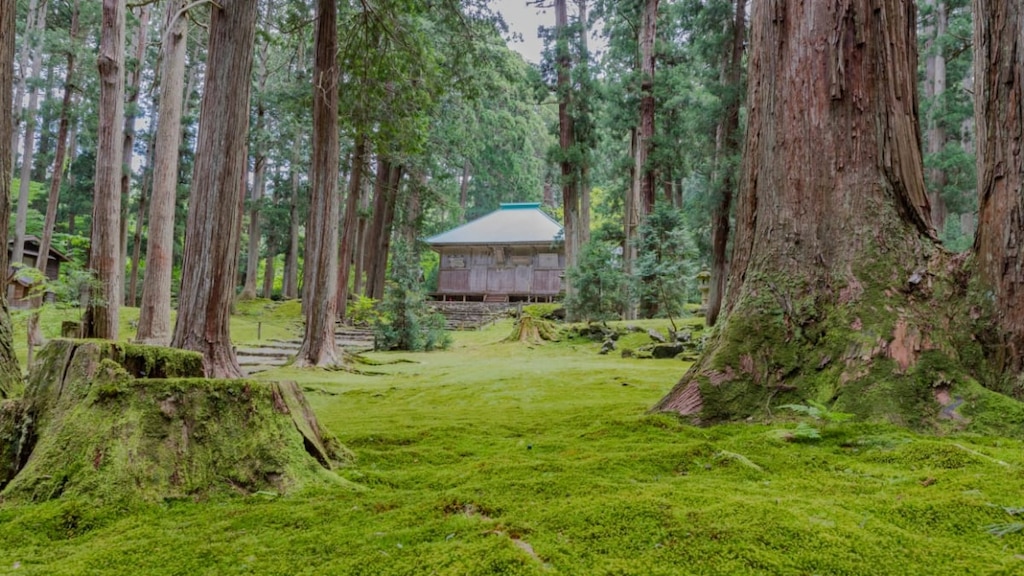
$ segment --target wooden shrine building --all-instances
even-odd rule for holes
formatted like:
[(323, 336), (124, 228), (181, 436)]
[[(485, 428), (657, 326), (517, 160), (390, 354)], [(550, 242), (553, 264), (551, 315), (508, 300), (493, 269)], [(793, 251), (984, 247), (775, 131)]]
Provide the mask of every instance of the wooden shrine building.
[[(23, 260), (24, 265), (40, 269), (45, 275), (47, 280), (51, 281), (58, 280), (61, 264), (70, 261), (69, 257), (51, 246), (44, 270), (39, 264), (39, 257), (40, 239), (34, 236), (28, 235), (24, 238)], [(14, 274), (11, 281), (14, 287), (13, 299), (9, 304), (14, 308), (23, 308), (29, 305), (27, 298), (31, 288), (31, 278), (24, 275)], [(13, 252), (14, 239), (10, 238), (8, 244), (8, 260), (9, 262)], [(13, 269), (7, 272), (12, 274)]]
[(427, 243), (440, 254), (438, 289), (434, 296), (441, 300), (501, 302), (548, 302), (559, 296), (563, 289), (565, 258), (562, 228), (558, 222), (540, 210), (540, 203), (505, 203), (496, 211), (451, 230), (427, 239)]

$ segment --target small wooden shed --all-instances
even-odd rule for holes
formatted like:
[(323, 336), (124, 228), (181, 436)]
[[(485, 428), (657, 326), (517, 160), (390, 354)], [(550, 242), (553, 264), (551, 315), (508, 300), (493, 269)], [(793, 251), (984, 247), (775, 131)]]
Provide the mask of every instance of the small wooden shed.
[(496, 211), (456, 228), (427, 239), (427, 243), (441, 255), (438, 288), (434, 296), (440, 300), (502, 302), (550, 302), (562, 292), (565, 258), (562, 228), (559, 223), (541, 210), (539, 203), (505, 203)]
[[(51, 246), (46, 264), (45, 269), (38, 265), (39, 257), (40, 239), (34, 236), (28, 235), (24, 240), (23, 263), (27, 266), (38, 268), (44, 272), (47, 279), (51, 281), (58, 279), (61, 264), (70, 261), (69, 257)], [(27, 307), (28, 303), (25, 298), (29, 291), (31, 284), (26, 278), (15, 275), (11, 281), (14, 287), (13, 299), (9, 304), (15, 308)], [(13, 252), (14, 239), (10, 239), (8, 245), (8, 260), (9, 262)]]

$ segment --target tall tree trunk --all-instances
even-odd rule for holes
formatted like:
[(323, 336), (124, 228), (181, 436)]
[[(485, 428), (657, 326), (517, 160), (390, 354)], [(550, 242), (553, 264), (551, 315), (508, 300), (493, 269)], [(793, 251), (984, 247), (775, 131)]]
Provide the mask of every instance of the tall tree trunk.
[[(570, 157), (575, 144), (573, 119), (570, 113), (572, 102), (571, 71), (571, 59), (569, 47), (569, 24), (566, 0), (553, 0), (556, 20), (556, 45), (557, 91), (558, 104), (561, 183), (563, 202), (563, 234), (567, 269), (575, 266), (579, 243), (579, 181), (577, 169)], [(571, 293), (572, 287), (566, 279), (566, 292)]]
[[(266, 109), (263, 96), (266, 90), (266, 85), (269, 75), (268, 59), (270, 42), (269, 38), (260, 45), (258, 61), (256, 123), (253, 131), (254, 165), (254, 182), (251, 195), (251, 206), (249, 210), (248, 245), (244, 284), (239, 298), (243, 300), (255, 298), (256, 290), (261, 235), (260, 230), (260, 206), (265, 190), (267, 158), (265, 153), (264, 136)], [(274, 21), (274, 3), (270, 0), (267, 4), (264, 19), (268, 24)]]
[(265, 261), (262, 291), (262, 297), (268, 299), (272, 299), (275, 280), (275, 263), (277, 256), (278, 245), (277, 241), (276, 234), (272, 233), (268, 236), (267, 245), (267, 251)]
[(375, 281), (377, 273), (378, 252), (381, 238), (384, 233), (384, 219), (386, 211), (388, 182), (391, 170), (391, 165), (388, 158), (378, 153), (374, 187), (372, 219), (365, 234), (363, 256), (366, 279), (365, 296), (373, 298), (375, 289)]
[(640, 103), (639, 126), (636, 166), (640, 174), (641, 222), (652, 212), (655, 199), (655, 171), (649, 160), (654, 145), (655, 111), (654, 86), (656, 29), (658, 6), (658, 0), (645, 0), (642, 9), (639, 44), (640, 52)]
[(360, 193), (362, 189), (363, 174), (368, 158), (365, 135), (359, 134), (356, 137), (352, 160), (342, 231), (342, 238), (339, 253), (339, 277), (338, 281), (337, 310), (338, 317), (343, 320), (346, 318), (347, 304), (349, 293), (349, 287), (358, 222)]
[(146, 163), (141, 182), (139, 199), (132, 244), (133, 248), (130, 269), (129, 287), (127, 299), (128, 306), (135, 307), (139, 305), (138, 294), (139, 271), (142, 253), (143, 234), (153, 177), (153, 165), (155, 149), (155, 131), (156, 123), (155, 118), (151, 118), (149, 135), (147, 144)]
[(51, 107), (45, 105), (50, 98), (53, 91), (54, 75), (54, 67), (52, 59), (47, 65), (43, 90), (42, 103), (39, 108), (37, 125), (39, 136), (39, 145), (34, 157), (34, 163), (31, 174), (31, 180), (38, 182), (46, 181), (46, 171), (50, 165), (48, 156), (52, 145), (52, 133), (50, 128), (53, 122)]
[(383, 162), (384, 169), (379, 169), (378, 180), (378, 189), (374, 212), (373, 230), (368, 237), (370, 260), (367, 269), (367, 295), (376, 300), (381, 300), (384, 294), (387, 274), (387, 265), (391, 242), (398, 192), (403, 172), (402, 165), (387, 160)]
[(184, 110), (184, 100), (187, 95), (184, 91), (188, 24), (184, 12), (188, 0), (171, 0), (166, 6), (162, 31), (159, 112), (153, 150), (153, 172), (146, 247), (146, 265), (144, 273), (140, 314), (136, 340), (143, 343), (167, 345), (170, 341), (172, 330), (170, 317), (174, 236), (175, 207), (177, 193), (179, 148), (181, 140), (181, 120)]
[(339, 359), (336, 347), (335, 332), (338, 272), (338, 220), (339, 202), (337, 190), (338, 172), (339, 138), (337, 125), (339, 72), (337, 62), (338, 43), (337, 26), (337, 5), (335, 0), (318, 0), (316, 7), (317, 14), (314, 45), (313, 104), (313, 146), (309, 219), (307, 227), (303, 282), (308, 287), (304, 295), (309, 298), (303, 304), (305, 315), (305, 334), (294, 364), (301, 366), (323, 366), (337, 364)]
[(1001, 373), (1009, 373), (1019, 379), (1024, 366), (1024, 216), (1024, 108), (1024, 7), (1016, 0), (974, 0), (976, 97), (975, 101), (979, 217), (975, 248), (978, 271), (983, 284), (994, 294), (995, 322), (1001, 334), (1001, 343), (992, 359), (996, 370)]
[[(590, 149), (582, 151), (579, 173), (580, 178), (579, 187), (579, 196), (580, 200), (579, 207), (578, 236), (575, 248), (577, 253), (583, 245), (589, 242), (590, 238), (591, 214), (591, 187), (590, 166), (592, 155)], [(587, 12), (587, 0), (577, 0), (580, 24), (579, 31), (579, 41), (581, 48), (580, 58), (584, 61), (584, 68), (587, 78), (580, 81), (589, 85), (592, 81), (589, 61), (590, 57), (588, 43), (588, 37), (590, 33), (589, 19)]]
[[(73, 0), (69, 36), (70, 40), (66, 58), (65, 77), (57, 140), (57, 145), (48, 195), (42, 235), (40, 241), (36, 266), (45, 274), (56, 220), (64, 163), (67, 152), (67, 148), (72, 100), (76, 45), (79, 28), (79, 7), (78, 0)], [(42, 335), (39, 329), (38, 313), (34, 313), (29, 322), (29, 334), (30, 352), (32, 346), (42, 343)], [(42, 303), (42, 297), (32, 299), (32, 308), (39, 308)]]
[[(20, 173), (19, 192), (17, 206), (14, 243), (11, 259), (11, 263), (22, 263), (24, 258), (24, 243), (26, 232), (28, 203), (35, 142), (36, 114), (38, 107), (39, 91), (31, 85), (27, 88), (29, 100), (28, 107), (25, 111), (25, 119), (24, 138), (22, 143), (23, 153)], [(38, 78), (41, 70), (44, 47), (42, 37), (45, 31), (45, 24), (47, 13), (47, 2), (43, 0), (39, 6), (36, 21), (37, 31), (36, 43), (31, 66), (31, 78)], [(13, 285), (9, 290), (9, 297), (13, 298)]]
[[(121, 270), (125, 269), (127, 264), (128, 230), (128, 208), (130, 204), (132, 165), (136, 135), (135, 127), (142, 72), (146, 50), (150, 11), (150, 5), (141, 6), (138, 26), (133, 42), (133, 63), (126, 85), (125, 121), (123, 143), (123, 154), (122, 158), (124, 165), (121, 177)], [(130, 305), (129, 297), (126, 293), (125, 298), (126, 305)]]
[(230, 311), (233, 300), (239, 248), (247, 163), (247, 147), (249, 124), (249, 104), (257, 3), (250, 0), (220, 0), (219, 7), (211, 8), (205, 82), (200, 113), (194, 175), (190, 192), (178, 314), (172, 341), (172, 346), (202, 352), (206, 376), (218, 378), (236, 378), (242, 375), (230, 338)]
[[(42, 32), (45, 28), (46, 0), (42, 0), (42, 6), (40, 7), (38, 0), (29, 0), (25, 30), (25, 34), (18, 59), (18, 64), (19, 77), (13, 98), (13, 121), (11, 133), (10, 151), (13, 171), (17, 166), (18, 148), (23, 101), (23, 97), (27, 86), (28, 75), (33, 46), (37, 47), (37, 52), (42, 50)], [(44, 21), (42, 26), (36, 25), (39, 13), (43, 14)]]
[[(260, 227), (260, 214), (259, 203), (263, 197), (265, 189), (267, 157), (259, 150), (255, 159), (254, 181), (251, 196), (252, 204), (249, 211), (248, 242), (245, 276), (242, 290), (239, 296), (240, 301), (256, 298), (256, 289), (260, 251), (261, 236)], [(263, 113), (261, 109), (257, 115), (257, 130), (261, 127), (263, 119)]]
[[(930, 51), (926, 68), (926, 97), (933, 99), (928, 119), (925, 142), (927, 155), (935, 155), (941, 152), (946, 143), (946, 132), (938, 118), (945, 107), (942, 103), (946, 87), (946, 62), (942, 46), (942, 38), (946, 35), (948, 19), (946, 0), (927, 0), (934, 8), (934, 25), (925, 31), (931, 36), (928, 45)], [(937, 167), (927, 170), (927, 183), (930, 189), (931, 219), (937, 230), (941, 232), (944, 228), (948, 209), (941, 193), (946, 184), (946, 174), (942, 168)]]
[(289, 230), (288, 251), (285, 257), (282, 296), (286, 299), (294, 299), (298, 297), (298, 263), (299, 229), (300, 225), (299, 216), (300, 173), (297, 167), (299, 160), (299, 145), (293, 149), (293, 155), (289, 167), (291, 178), (291, 191), (289, 217)]
[[(9, 398), (20, 394), (22, 387), (21, 372), (13, 348), (13, 338), (4, 282), (0, 280), (0, 398)], [(0, 0), (0, 111), (9, 111), (12, 107), (13, 71), (16, 7), (16, 0)], [(13, 131), (13, 116), (7, 113), (0, 113), (0, 201), (0, 222), (8, 222), (10, 215), (10, 204), (12, 173), (12, 152), (6, 148), (14, 142), (7, 136)], [(7, 250), (0, 250), (0, 270), (6, 271), (8, 267)], [(0, 244), (7, 245), (8, 226), (0, 226)]]
[(655, 409), (699, 416), (704, 421), (761, 414), (773, 404), (827, 398), (835, 409), (868, 417), (923, 418), (928, 405), (933, 415), (939, 406), (932, 400), (932, 374), (922, 386), (916, 363), (923, 351), (946, 357), (949, 342), (934, 328), (936, 302), (928, 299), (929, 266), (944, 258), (934, 245), (921, 159), (916, 82), (916, 13), (911, 0), (850, 0), (841, 4), (787, 0), (766, 0), (753, 3), (748, 81), (748, 127), (725, 319), (697, 362)]
[(727, 256), (726, 252), (730, 227), (735, 170), (730, 160), (739, 154), (739, 115), (741, 103), (740, 92), (746, 28), (746, 0), (735, 0), (734, 17), (731, 29), (732, 44), (729, 58), (725, 62), (722, 76), (728, 98), (722, 119), (719, 123), (716, 136), (715, 173), (713, 180), (716, 190), (713, 197), (710, 286), (705, 320), (708, 326), (716, 325), (721, 308), (725, 285), (727, 266)]
[(370, 228), (370, 222), (366, 215), (370, 209), (371, 183), (364, 176), (362, 189), (360, 192), (359, 215), (357, 220), (356, 241), (354, 248), (354, 257), (353, 284), (352, 293), (366, 296), (365, 285), (365, 273), (368, 260), (369, 245), (368, 236)]
[(85, 335), (89, 337), (116, 340), (119, 332), (119, 311), (122, 298), (122, 276), (124, 268), (121, 261), (120, 238), (120, 210), (123, 149), (124, 99), (125, 0), (103, 0), (101, 36), (98, 60), (100, 79), (100, 97), (93, 212), (89, 264), (96, 277), (97, 284), (90, 295), (85, 325)]

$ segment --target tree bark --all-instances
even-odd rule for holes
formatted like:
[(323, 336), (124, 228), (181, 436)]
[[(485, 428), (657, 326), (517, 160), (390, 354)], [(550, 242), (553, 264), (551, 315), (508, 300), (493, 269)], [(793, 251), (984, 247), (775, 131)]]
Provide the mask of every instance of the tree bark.
[(146, 267), (144, 272), (139, 322), (136, 338), (137, 342), (165, 345), (170, 342), (172, 329), (170, 320), (175, 212), (178, 177), (178, 152), (181, 140), (181, 121), (186, 94), (184, 90), (188, 24), (183, 12), (188, 0), (174, 0), (167, 3), (162, 31), (159, 111), (154, 146), (152, 189), (149, 211), (146, 251)]
[(90, 268), (96, 276), (96, 285), (90, 296), (85, 322), (85, 333), (87, 337), (116, 340), (119, 332), (119, 310), (122, 299), (122, 279), (123, 269), (120, 246), (120, 220), (121, 182), (123, 159), (124, 95), (125, 16), (126, 7), (124, 0), (103, 0), (101, 36), (98, 60), (100, 79), (100, 98), (90, 256)]
[(655, 199), (655, 171), (649, 160), (654, 145), (655, 113), (654, 85), (655, 63), (655, 48), (657, 24), (658, 0), (645, 0), (642, 9), (639, 44), (640, 52), (640, 101), (639, 124), (636, 167), (640, 174), (641, 222), (652, 212)]
[(344, 320), (346, 316), (351, 271), (353, 262), (354, 246), (358, 224), (359, 203), (364, 170), (368, 159), (365, 135), (359, 134), (356, 138), (352, 159), (352, 164), (347, 194), (342, 237), (339, 253), (339, 271), (337, 305), (337, 312), (339, 319)]
[(933, 373), (917, 377), (917, 361), (926, 353), (945, 358), (948, 342), (935, 327), (935, 307), (945, 303), (927, 299), (933, 284), (928, 269), (943, 257), (935, 247), (921, 161), (916, 80), (915, 8), (910, 0), (854, 0), (838, 3), (767, 0), (753, 3), (748, 81), (748, 124), (725, 320), (694, 366), (655, 408), (711, 421), (763, 413), (774, 402), (826, 398), (837, 409), (867, 417), (912, 418), (930, 401)]
[[(3, 275), (4, 280), (0, 282), (0, 399), (19, 395), (23, 387), (20, 368), (13, 350), (13, 338), (5, 288), (6, 274)], [(0, 0), (0, 111), (9, 111), (12, 107), (13, 73), (16, 6), (16, 0)], [(14, 142), (7, 136), (14, 130), (12, 114), (0, 113), (0, 201), (0, 222), (8, 222), (10, 215), (10, 204), (12, 168), (12, 152), (6, 148)], [(8, 267), (7, 250), (0, 250), (0, 270), (6, 271)], [(0, 244), (7, 245), (8, 226), (0, 226)]]
[(303, 282), (306, 287), (304, 304), (305, 316), (305, 334), (294, 364), (301, 366), (324, 366), (337, 364), (339, 360), (334, 336), (336, 317), (338, 270), (338, 221), (339, 201), (337, 191), (339, 144), (337, 121), (339, 72), (337, 62), (338, 43), (337, 26), (337, 5), (335, 0), (318, 0), (314, 46), (313, 149), (309, 221), (307, 227)]
[(715, 175), (713, 182), (717, 189), (714, 196), (711, 225), (712, 230), (711, 275), (707, 309), (705, 319), (708, 326), (715, 326), (720, 312), (724, 292), (727, 267), (727, 256), (726, 252), (730, 227), (734, 181), (734, 169), (727, 161), (738, 154), (740, 149), (739, 134), (740, 91), (746, 27), (746, 0), (736, 0), (731, 31), (732, 41), (730, 56), (725, 62), (723, 78), (728, 97), (722, 119), (719, 124), (716, 136)]
[[(566, 0), (553, 0), (556, 20), (556, 54), (558, 114), (559, 120), (559, 145), (562, 157), (560, 161), (563, 208), (563, 239), (567, 268), (575, 267), (579, 236), (579, 180), (576, 167), (570, 157), (572, 149), (575, 145), (573, 119), (570, 113), (572, 102), (571, 74), (572, 70), (569, 46), (568, 13)], [(572, 288), (566, 278), (566, 292), (571, 294)]]
[(230, 311), (234, 295), (245, 187), (249, 122), (249, 104), (257, 3), (247, 0), (220, 0), (219, 5), (211, 8), (205, 84), (201, 105), (194, 175), (190, 192), (178, 314), (171, 346), (202, 352), (207, 376), (217, 378), (236, 378), (242, 375), (230, 338)]
[(1024, 155), (1020, 152), (1024, 146), (1024, 9), (1017, 0), (974, 0), (976, 97), (975, 103), (979, 216), (975, 248), (979, 275), (983, 284), (994, 296), (994, 321), (1000, 333), (1000, 343), (992, 358), (995, 370), (1001, 373), (1009, 372), (1018, 378), (1024, 367), (1024, 283)]
[[(14, 244), (12, 250), (11, 263), (23, 263), (24, 257), (24, 245), (27, 223), (27, 215), (35, 141), (36, 113), (38, 106), (39, 91), (33, 86), (27, 86), (29, 101), (25, 114), (24, 138), (22, 143), (23, 153), (20, 174), (19, 191), (16, 216)], [(42, 37), (45, 31), (45, 25), (47, 13), (47, 1), (43, 0), (39, 5), (36, 20), (36, 43), (31, 66), (31, 78), (37, 78), (41, 70), (44, 47)], [(10, 287), (8, 296), (13, 299), (13, 287)], [(24, 70), (22, 74), (24, 81), (25, 77)]]

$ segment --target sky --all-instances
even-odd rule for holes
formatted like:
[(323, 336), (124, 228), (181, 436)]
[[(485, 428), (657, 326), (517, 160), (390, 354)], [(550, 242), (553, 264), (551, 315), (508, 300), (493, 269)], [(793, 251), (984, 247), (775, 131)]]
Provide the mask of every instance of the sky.
[(492, 7), (502, 14), (511, 31), (521, 35), (523, 41), (509, 42), (509, 47), (520, 53), (528, 61), (534, 63), (540, 63), (543, 44), (538, 35), (538, 26), (554, 26), (554, 9), (540, 9), (536, 7), (527, 5), (527, 0), (493, 0)]
[[(532, 63), (540, 63), (543, 46), (543, 42), (538, 36), (538, 27), (543, 26), (554, 26), (555, 17), (553, 8), (538, 8), (527, 4), (527, 0), (492, 0), (491, 7), (502, 14), (511, 31), (522, 35), (522, 41), (509, 42), (509, 47), (518, 52), (528, 61)], [(590, 52), (594, 53), (600, 51), (605, 45), (605, 40), (593, 31), (589, 36)], [(575, 2), (568, 2), (569, 20), (575, 19), (577, 13)], [(593, 29), (598, 30), (600, 25), (595, 25)], [(546, 4), (551, 5), (550, 0), (545, 0)]]

